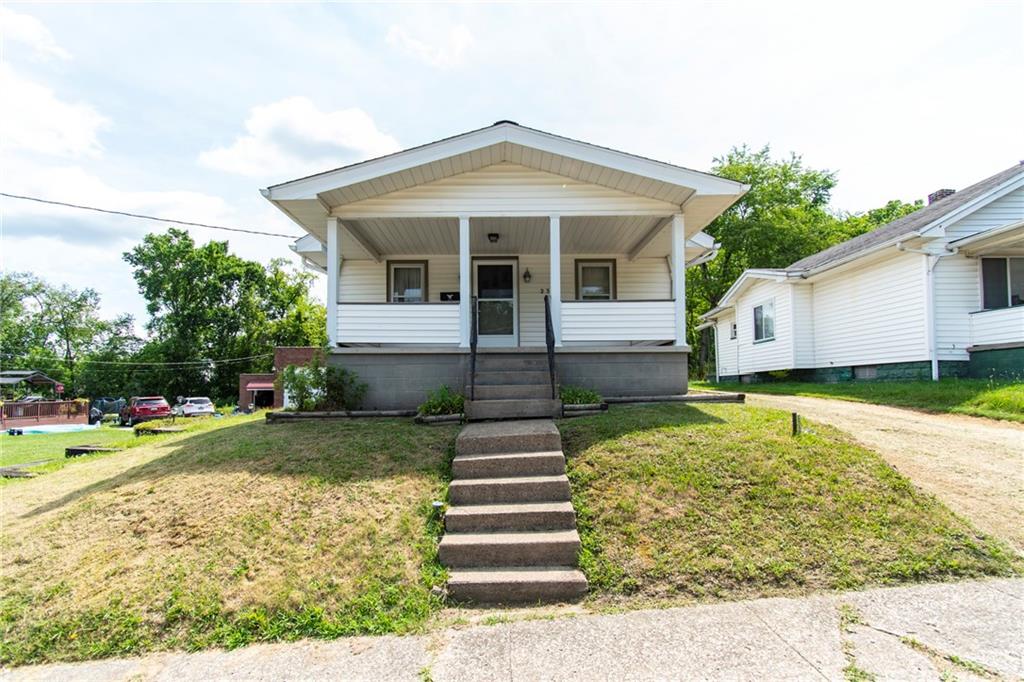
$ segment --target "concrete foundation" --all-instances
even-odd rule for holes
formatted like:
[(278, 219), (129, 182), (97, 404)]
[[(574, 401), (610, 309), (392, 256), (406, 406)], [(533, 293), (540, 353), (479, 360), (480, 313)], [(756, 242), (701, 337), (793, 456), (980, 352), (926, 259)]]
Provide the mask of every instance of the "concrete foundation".
[[(453, 348), (431, 349), (399, 348), (339, 348), (331, 351), (327, 363), (353, 371), (369, 386), (361, 409), (377, 410), (414, 409), (423, 402), (429, 393), (444, 384), (457, 391), (462, 391), (468, 380), (470, 357), (468, 350)], [(555, 363), (560, 385), (578, 386), (594, 390), (606, 397), (654, 395), (674, 395), (686, 393), (688, 352), (670, 347), (640, 348), (639, 347), (589, 349), (565, 348), (557, 350)], [(513, 349), (517, 353), (529, 353), (544, 357), (543, 349)], [(481, 351), (478, 358), (489, 352)]]

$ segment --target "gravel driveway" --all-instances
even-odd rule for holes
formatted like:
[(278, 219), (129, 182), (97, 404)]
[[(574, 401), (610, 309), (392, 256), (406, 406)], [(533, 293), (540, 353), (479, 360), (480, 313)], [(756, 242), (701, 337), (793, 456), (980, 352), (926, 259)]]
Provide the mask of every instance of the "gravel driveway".
[(979, 529), (1005, 539), (1024, 555), (1024, 425), (966, 416), (930, 414), (905, 409), (846, 401), (797, 396), (768, 395), (747, 393), (749, 404), (797, 412), (806, 418), (829, 424), (847, 432), (864, 445), (878, 452), (922, 489), (934, 494), (956, 512), (972, 520)]

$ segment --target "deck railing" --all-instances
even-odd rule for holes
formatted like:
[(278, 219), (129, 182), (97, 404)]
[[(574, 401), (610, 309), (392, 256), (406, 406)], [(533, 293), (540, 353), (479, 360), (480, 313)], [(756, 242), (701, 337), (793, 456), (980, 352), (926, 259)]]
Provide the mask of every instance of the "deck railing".
[(82, 421), (83, 417), (87, 420), (88, 408), (88, 403), (72, 400), (64, 401), (38, 401), (24, 402), (16, 401), (3, 403), (1, 412), (3, 425), (15, 425), (29, 423), (39, 423), (43, 422), (54, 423), (62, 421)]
[(478, 324), (477, 297), (471, 297), (470, 316), (471, 320), (470, 333), (470, 400), (475, 400), (475, 375), (478, 341)]

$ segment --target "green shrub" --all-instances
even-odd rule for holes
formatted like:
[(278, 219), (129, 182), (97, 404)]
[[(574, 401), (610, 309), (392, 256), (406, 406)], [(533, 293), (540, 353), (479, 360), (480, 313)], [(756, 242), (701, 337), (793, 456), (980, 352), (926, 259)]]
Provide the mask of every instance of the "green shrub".
[(297, 411), (340, 410), (354, 410), (360, 407), (368, 387), (365, 382), (360, 382), (356, 373), (341, 367), (324, 366), (322, 354), (316, 354), (306, 365), (300, 366), (290, 365), (284, 368), (277, 382), (283, 390), (292, 409)]
[(419, 414), (427, 416), (442, 415), (461, 414), (464, 409), (464, 396), (458, 392), (452, 391), (448, 385), (442, 385), (437, 389), (428, 394), (427, 400), (418, 407)]
[(602, 398), (600, 394), (593, 390), (575, 386), (562, 386), (560, 389), (560, 397), (563, 404), (573, 405), (586, 404), (598, 404), (602, 402)]

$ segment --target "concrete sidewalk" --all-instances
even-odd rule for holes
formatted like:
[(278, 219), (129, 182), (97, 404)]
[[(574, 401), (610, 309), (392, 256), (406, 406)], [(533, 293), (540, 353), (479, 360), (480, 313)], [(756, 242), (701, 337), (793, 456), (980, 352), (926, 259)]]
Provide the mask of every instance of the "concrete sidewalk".
[(843, 680), (850, 666), (883, 679), (1019, 679), (1024, 671), (1024, 579), (925, 585), (787, 599), (767, 599), (608, 615), (586, 615), (548, 620), (526, 620), (445, 630), (414, 637), (376, 637), (254, 646), (230, 652), (156, 654), (140, 658), (21, 668), (0, 673), (2, 680), (269, 680), (358, 679), (372, 680), (699, 679), (778, 679)]

